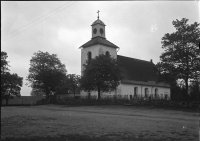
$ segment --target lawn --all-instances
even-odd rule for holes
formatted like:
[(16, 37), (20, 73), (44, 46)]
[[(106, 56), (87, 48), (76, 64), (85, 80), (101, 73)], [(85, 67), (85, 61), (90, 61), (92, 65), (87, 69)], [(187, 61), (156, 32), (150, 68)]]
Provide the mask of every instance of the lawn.
[(126, 106), (76, 106), (54, 105), (43, 105), (39, 106), (1, 107), (1, 140), (19, 141), (23, 141), (27, 140), (32, 141), (72, 141), (121, 141), (152, 141), (156, 140), (165, 141), (177, 140), (182, 141), (194, 141), (198, 140), (199, 134), (199, 114), (196, 112), (191, 112), (159, 109), (142, 107)]

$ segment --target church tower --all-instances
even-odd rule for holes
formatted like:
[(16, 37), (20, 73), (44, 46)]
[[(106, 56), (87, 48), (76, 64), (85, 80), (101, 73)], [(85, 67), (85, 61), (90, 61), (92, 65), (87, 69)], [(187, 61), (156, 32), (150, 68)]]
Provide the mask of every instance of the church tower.
[[(92, 26), (92, 38), (99, 37), (105, 38), (105, 26), (106, 26), (100, 19), (99, 21), (99, 16), (98, 14), (98, 19), (92, 23), (94, 24), (90, 25)], [(98, 13), (99, 15), (99, 10)]]
[(99, 12), (98, 10), (98, 15), (97, 20), (93, 22), (91, 26), (92, 26), (92, 36), (91, 40), (87, 42), (80, 47), (81, 51), (81, 73), (83, 70), (83, 65), (86, 61), (87, 60), (91, 60), (89, 59), (94, 58), (100, 54), (105, 54), (109, 55), (114, 58), (117, 58), (117, 50), (120, 48), (106, 39), (105, 34), (105, 26), (106, 26), (99, 18)]

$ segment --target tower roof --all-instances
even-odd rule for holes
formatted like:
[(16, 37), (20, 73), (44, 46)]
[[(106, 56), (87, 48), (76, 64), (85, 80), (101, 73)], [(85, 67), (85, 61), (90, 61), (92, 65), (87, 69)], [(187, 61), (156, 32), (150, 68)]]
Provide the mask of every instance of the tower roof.
[(93, 38), (89, 41), (82, 45), (80, 48), (82, 47), (83, 48), (98, 44), (104, 45), (114, 48), (119, 48), (119, 47), (109, 41), (104, 38), (100, 37), (96, 37), (94, 38)]
[(95, 20), (91, 26), (95, 25), (96, 24), (100, 24), (104, 26), (106, 26), (101, 20), (97, 19), (96, 22)]

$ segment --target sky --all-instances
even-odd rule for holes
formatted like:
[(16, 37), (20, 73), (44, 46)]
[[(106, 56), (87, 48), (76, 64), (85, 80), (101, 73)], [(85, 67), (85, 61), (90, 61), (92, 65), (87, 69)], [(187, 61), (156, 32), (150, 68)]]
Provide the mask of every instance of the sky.
[(47, 52), (51, 54), (56, 54), (63, 64), (66, 64), (67, 74), (81, 74), (81, 51), (79, 47), (91, 39), (92, 35), (91, 25), (97, 18), (97, 11), (100, 11), (99, 15), (100, 19), (106, 24), (105, 35), (106, 33), (106, 39), (120, 47), (118, 55), (149, 61), (152, 59), (155, 65), (159, 61), (159, 57), (164, 50), (162, 49), (161, 38), (167, 33), (172, 33), (176, 31), (172, 24), (173, 20), (185, 18), (189, 19), (188, 23), (191, 24), (195, 22), (200, 23), (200, 5), (199, 1), (76, 1), (6, 1), (1, 1), (1, 51), (7, 52), (11, 73), (16, 73), (23, 78), (23, 86), (21, 90), (21, 96), (30, 96), (31, 88), (25, 85), (27, 83), (26, 79), (29, 73), (30, 61), (34, 53), (40, 51)]

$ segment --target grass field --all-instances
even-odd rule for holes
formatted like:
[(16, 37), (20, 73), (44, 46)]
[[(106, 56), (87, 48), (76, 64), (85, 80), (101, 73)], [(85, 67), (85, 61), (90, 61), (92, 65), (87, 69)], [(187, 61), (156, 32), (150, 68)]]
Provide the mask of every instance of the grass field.
[(1, 107), (1, 140), (19, 141), (23, 141), (27, 140), (32, 141), (70, 141), (137, 141), (152, 141), (156, 140), (165, 141), (197, 141), (199, 138), (199, 114), (195, 112), (178, 111), (157, 109), (151, 108), (128, 106), (78, 106), (74, 107), (59, 105), (40, 105), (42, 106), (12, 107)]

